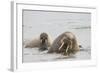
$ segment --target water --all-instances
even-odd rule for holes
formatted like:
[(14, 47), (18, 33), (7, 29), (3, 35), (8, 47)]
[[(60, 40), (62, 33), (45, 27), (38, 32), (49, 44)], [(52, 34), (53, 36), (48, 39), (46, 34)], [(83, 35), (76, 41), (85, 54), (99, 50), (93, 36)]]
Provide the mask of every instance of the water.
[(58, 12), (42, 11), (24, 11), (23, 18), (23, 42), (24, 42), (29, 39), (33, 38), (34, 36), (38, 35), (43, 32), (45, 32), (51, 35), (52, 37), (52, 39), (54, 39), (62, 33), (68, 31), (73, 32), (76, 36), (79, 44), (83, 46), (82, 47), (81, 49), (89, 49), (85, 51), (81, 51), (79, 52), (75, 55), (71, 57), (67, 57), (63, 56), (60, 54), (47, 54), (47, 51), (40, 52), (39, 53), (38, 48), (23, 48), (23, 62), (32, 62), (49, 61), (66, 60), (83, 60), (90, 59), (91, 57), (91, 14), (89, 13), (79, 13), (63, 12)]

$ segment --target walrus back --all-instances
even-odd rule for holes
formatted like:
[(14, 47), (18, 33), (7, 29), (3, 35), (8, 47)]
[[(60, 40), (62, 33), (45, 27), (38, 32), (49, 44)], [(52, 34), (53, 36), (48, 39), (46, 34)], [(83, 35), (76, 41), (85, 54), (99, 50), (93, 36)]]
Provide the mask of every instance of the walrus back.
[(57, 37), (53, 42), (48, 51), (48, 53), (57, 52), (58, 52), (58, 48), (59, 48), (61, 43), (59, 42), (63, 35), (61, 35)]

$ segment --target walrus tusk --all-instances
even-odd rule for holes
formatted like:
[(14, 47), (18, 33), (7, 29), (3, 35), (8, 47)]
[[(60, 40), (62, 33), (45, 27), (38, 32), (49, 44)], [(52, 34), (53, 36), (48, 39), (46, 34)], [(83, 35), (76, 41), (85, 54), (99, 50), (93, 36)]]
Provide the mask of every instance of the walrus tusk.
[(61, 50), (61, 49), (64, 44), (64, 42), (62, 42), (61, 47), (60, 45), (59, 50)]
[(69, 44), (66, 49), (66, 53), (67, 53), (69, 46)]
[[(64, 42), (62, 42), (61, 47), (60, 45), (59, 50), (61, 50), (61, 49), (64, 44)], [(69, 44), (66, 49), (66, 54), (69, 48)]]

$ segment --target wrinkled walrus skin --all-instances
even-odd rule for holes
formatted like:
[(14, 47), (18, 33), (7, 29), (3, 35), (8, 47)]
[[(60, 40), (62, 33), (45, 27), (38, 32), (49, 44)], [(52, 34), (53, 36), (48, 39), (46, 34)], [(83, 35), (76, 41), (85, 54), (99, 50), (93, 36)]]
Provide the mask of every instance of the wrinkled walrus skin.
[[(49, 48), (48, 53), (63, 53), (64, 54), (70, 55), (70, 54), (74, 54), (80, 50), (79, 47), (76, 37), (72, 32), (66, 32), (60, 35), (54, 40), (54, 42), (52, 43), (51, 47)], [(64, 42), (63, 46), (61, 48), (62, 42)], [(60, 48), (60, 49), (59, 49)], [(68, 50), (67, 50), (68, 49)], [(67, 51), (66, 50), (67, 50)]]

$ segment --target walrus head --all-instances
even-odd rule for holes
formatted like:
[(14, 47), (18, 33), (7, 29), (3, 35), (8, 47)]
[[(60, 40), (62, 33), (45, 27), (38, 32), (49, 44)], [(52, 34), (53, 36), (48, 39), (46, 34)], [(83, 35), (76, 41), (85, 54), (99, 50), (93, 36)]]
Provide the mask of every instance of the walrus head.
[(47, 33), (41, 33), (40, 38), (41, 43), (43, 44), (47, 42), (48, 41), (48, 37)]
[(48, 49), (48, 34), (46, 33), (41, 33), (40, 36), (40, 50), (44, 50)]
[(60, 40), (61, 44), (59, 48), (59, 53), (62, 53), (63, 55), (67, 55), (67, 56), (71, 54), (74, 50), (72, 50), (72, 40), (66, 37), (64, 37)]

